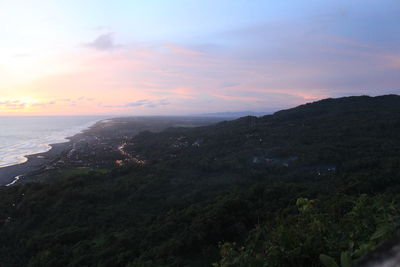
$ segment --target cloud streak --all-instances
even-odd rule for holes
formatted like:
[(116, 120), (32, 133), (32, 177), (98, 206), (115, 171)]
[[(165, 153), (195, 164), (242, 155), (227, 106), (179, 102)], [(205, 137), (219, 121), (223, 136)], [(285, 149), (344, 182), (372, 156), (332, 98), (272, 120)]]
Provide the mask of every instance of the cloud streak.
[(25, 108), (26, 107), (26, 103), (23, 102), (18, 100), (9, 100), (5, 101), (0, 101), (0, 109), (13, 110), (20, 110)]
[[(212, 4), (221, 8), (213, 15), (200, 7), (194, 12), (173, 20), (159, 19), (163, 14), (154, 17), (152, 12), (144, 14), (139, 21), (143, 24), (133, 23), (132, 10), (119, 10), (117, 24), (111, 25), (106, 21), (99, 21), (87, 32), (82, 33), (77, 40), (59, 40), (63, 43), (74, 44), (74, 48), (64, 50), (56, 48), (48, 50), (53, 57), (45, 60), (24, 47), (6, 50), (9, 56), (0, 62), (0, 89), (5, 99), (25, 99), (21, 96), (47, 100), (36, 103), (1, 101), (2, 109), (19, 110), (30, 108), (53, 114), (92, 114), (96, 113), (119, 114), (129, 113), (142, 114), (187, 114), (226, 111), (280, 109), (323, 98), (359, 94), (379, 95), (389, 93), (400, 93), (400, 29), (397, 25), (400, 6), (397, 1), (389, 0), (383, 5), (373, 0), (332, 1), (322, 4), (315, 1), (298, 1), (289, 6), (276, 1), (268, 1), (268, 4), (248, 2), (234, 12), (227, 12), (222, 0)], [(197, 25), (191, 16), (197, 16), (202, 12), (215, 20)], [(17, 53), (26, 52), (30, 58), (16, 58)], [(96, 37), (92, 38), (95, 25), (108, 25), (95, 31)], [(158, 3), (172, 12), (168, 17), (177, 11), (160, 2)], [(21, 82), (25, 76), (33, 73), (34, 78)], [(120, 44), (115, 41), (115, 34), (121, 35)], [(38, 45), (38, 50), (41, 54), (44, 46)], [(251, 5), (251, 12), (245, 9)], [(221, 20), (221, 14), (227, 15)]]
[(170, 105), (170, 102), (164, 99), (160, 100), (156, 100), (143, 99), (139, 100), (131, 102), (121, 105), (103, 105), (103, 107), (110, 108), (132, 108), (141, 107), (154, 108), (156, 107)]
[(4, 101), (0, 101), (0, 109), (5, 110), (23, 110), (30, 107), (35, 108), (45, 108), (54, 105), (58, 104), (57, 103), (56, 101), (36, 102), (29, 102), (21, 100), (6, 100)]

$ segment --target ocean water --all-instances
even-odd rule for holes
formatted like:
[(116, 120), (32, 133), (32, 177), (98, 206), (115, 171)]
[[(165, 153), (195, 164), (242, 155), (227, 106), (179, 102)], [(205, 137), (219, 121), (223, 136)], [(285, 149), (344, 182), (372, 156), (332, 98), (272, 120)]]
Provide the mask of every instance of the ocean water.
[(0, 168), (26, 162), (26, 155), (45, 152), (51, 148), (50, 144), (66, 142), (69, 141), (66, 138), (74, 135), (88, 128), (97, 122), (107, 118), (98, 116), (57, 116), (19, 117), (0, 117)]

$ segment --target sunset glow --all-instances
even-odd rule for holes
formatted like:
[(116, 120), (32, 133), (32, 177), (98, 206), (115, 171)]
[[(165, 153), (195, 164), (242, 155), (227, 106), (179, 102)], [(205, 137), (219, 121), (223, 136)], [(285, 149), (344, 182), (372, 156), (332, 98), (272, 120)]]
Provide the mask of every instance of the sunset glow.
[(400, 5), (398, 1), (323, 1), (298, 1), (286, 5), (279, 1), (177, 1), (63, 1), (37, 1), (17, 0), (0, 2), (1, 41), (0, 46), (0, 115), (49, 115), (116, 114), (146, 115), (163, 114), (194, 114), (224, 111), (272, 111), (324, 98), (351, 95), (400, 93), (400, 30), (399, 23)]

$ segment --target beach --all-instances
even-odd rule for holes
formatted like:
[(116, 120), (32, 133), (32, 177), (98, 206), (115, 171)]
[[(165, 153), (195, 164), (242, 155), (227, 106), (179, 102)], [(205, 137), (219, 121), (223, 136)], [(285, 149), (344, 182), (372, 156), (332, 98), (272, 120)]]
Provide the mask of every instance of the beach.
[[(26, 162), (6, 167), (0, 168), (0, 186), (7, 186), (32, 181), (32, 180), (28, 178), (40, 173), (46, 172), (47, 170), (73, 167), (98, 167), (100, 163), (97, 161), (92, 162), (87, 158), (90, 153), (92, 157), (95, 150), (98, 149), (109, 152), (106, 148), (111, 149), (116, 148), (120, 141), (120, 138), (115, 137), (117, 143), (105, 144), (104, 135), (108, 135), (102, 132), (107, 128), (112, 127), (114, 120), (109, 119), (99, 121), (86, 129), (70, 137), (66, 138), (65, 142), (52, 144), (48, 144), (51, 148), (49, 151), (25, 156), (27, 160)], [(83, 154), (85, 158), (85, 162), (76, 158), (78, 153)], [(79, 147), (78, 143), (83, 144), (81, 143), (88, 144), (83, 148)], [(114, 132), (110, 134), (114, 137)]]
[[(63, 143), (50, 144), (51, 148), (49, 151), (37, 154), (27, 155), (27, 161), (23, 163), (2, 168), (0, 168), (0, 186), (12, 185), (27, 182), (43, 180), (40, 174), (47, 173), (52, 170), (72, 169), (76, 168), (97, 169), (105, 168), (110, 169), (118, 165), (117, 163), (125, 160), (129, 161), (142, 162), (135, 156), (126, 153), (120, 148), (133, 136), (142, 131), (151, 131), (158, 132), (170, 127), (191, 127), (207, 125), (221, 120), (222, 119), (210, 118), (166, 117), (126, 117), (122, 118), (116, 118), (99, 121), (85, 130), (70, 137)], [(21, 178), (15, 181), (18, 176)]]
[(51, 148), (49, 151), (41, 153), (26, 156), (28, 160), (26, 162), (19, 164), (2, 168), (0, 168), (0, 186), (4, 186), (8, 184), (13, 182), (16, 176), (18, 176), (30, 173), (46, 168), (47, 165), (57, 160), (64, 151), (68, 151), (73, 144), (69, 141), (63, 143), (51, 144)]

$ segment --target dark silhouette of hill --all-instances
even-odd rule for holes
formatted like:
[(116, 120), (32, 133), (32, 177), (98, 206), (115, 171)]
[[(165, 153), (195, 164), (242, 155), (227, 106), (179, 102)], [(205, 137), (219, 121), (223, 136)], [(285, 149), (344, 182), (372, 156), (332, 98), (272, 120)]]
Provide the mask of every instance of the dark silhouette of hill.
[(7, 266), (212, 266), (278, 266), (319, 266), (335, 261), (345, 265), (355, 263), (384, 240), (396, 234), (399, 227), (400, 153), (400, 97), (396, 95), (375, 97), (362, 96), (323, 100), (261, 117), (249, 116), (208, 126), (191, 128), (175, 127), (156, 133), (146, 131), (126, 138), (124, 150), (133, 160), (127, 160), (124, 166), (106, 170), (79, 171), (63, 170), (54, 173), (54, 182), (30, 183), (9, 188), (0, 188), (0, 261)]

